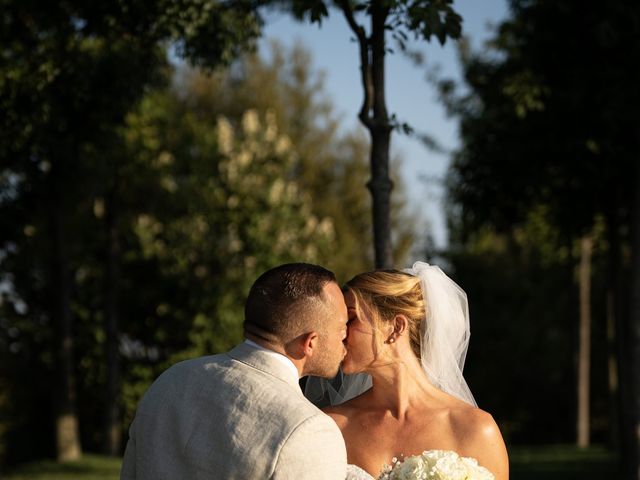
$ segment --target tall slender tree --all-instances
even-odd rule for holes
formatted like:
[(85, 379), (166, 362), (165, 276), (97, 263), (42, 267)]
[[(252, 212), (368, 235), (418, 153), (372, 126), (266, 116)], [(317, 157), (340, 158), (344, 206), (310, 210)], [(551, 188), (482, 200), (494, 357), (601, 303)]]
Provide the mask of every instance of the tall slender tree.
[(443, 45), (449, 37), (455, 39), (460, 36), (462, 19), (452, 8), (453, 0), (422, 0), (418, 1), (398, 0), (336, 0), (332, 2), (321, 0), (307, 1), (303, 0), (281, 1), (275, 0), (275, 4), (285, 4), (298, 19), (307, 19), (311, 22), (321, 24), (323, 18), (328, 17), (330, 5), (336, 7), (344, 18), (356, 39), (359, 50), (360, 79), (363, 96), (358, 118), (368, 131), (371, 140), (370, 155), (370, 165), (371, 177), (367, 184), (372, 196), (372, 209), (375, 264), (376, 268), (391, 268), (394, 264), (392, 244), (391, 195), (393, 184), (390, 173), (389, 153), (392, 133), (395, 128), (410, 130), (409, 126), (398, 121), (395, 115), (390, 115), (387, 108), (385, 74), (385, 57), (391, 51), (389, 34), (403, 50), (410, 35), (427, 42), (434, 36)]

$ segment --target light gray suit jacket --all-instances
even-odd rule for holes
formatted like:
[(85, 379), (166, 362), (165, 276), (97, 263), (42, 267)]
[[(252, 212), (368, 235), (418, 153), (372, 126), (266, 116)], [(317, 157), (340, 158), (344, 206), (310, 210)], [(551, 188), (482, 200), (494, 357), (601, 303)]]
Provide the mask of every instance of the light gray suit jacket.
[(241, 344), (228, 353), (184, 361), (169, 368), (153, 383), (139, 404), (130, 432), (121, 472), (121, 480), (275, 479), (340, 480), (345, 479), (346, 451), (340, 431), (332, 420), (304, 398), (297, 383), (286, 366), (267, 354), (246, 344)]

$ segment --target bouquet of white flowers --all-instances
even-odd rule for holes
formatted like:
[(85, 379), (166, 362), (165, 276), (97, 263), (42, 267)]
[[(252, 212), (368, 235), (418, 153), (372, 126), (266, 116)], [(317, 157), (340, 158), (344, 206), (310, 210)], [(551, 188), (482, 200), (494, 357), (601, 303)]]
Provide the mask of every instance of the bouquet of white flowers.
[(410, 456), (401, 461), (393, 458), (393, 465), (386, 465), (378, 479), (380, 480), (494, 480), (494, 476), (486, 468), (479, 466), (475, 458), (461, 457), (453, 451), (435, 450), (424, 451), (421, 455)]

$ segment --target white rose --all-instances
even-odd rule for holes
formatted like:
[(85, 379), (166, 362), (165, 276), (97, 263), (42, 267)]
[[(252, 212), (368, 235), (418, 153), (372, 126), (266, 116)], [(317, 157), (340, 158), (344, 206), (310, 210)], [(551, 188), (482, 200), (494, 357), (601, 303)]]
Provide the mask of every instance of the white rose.
[(426, 466), (423, 460), (420, 456), (412, 456), (405, 459), (402, 463), (398, 464), (394, 470), (396, 470), (394, 478), (401, 480), (406, 480), (427, 479), (427, 471)]
[(453, 452), (447, 452), (447, 454), (438, 459), (435, 465), (432, 469), (433, 473), (433, 478), (440, 480), (467, 480), (467, 467), (460, 461), (460, 457)]
[(494, 480), (494, 475), (490, 471), (483, 467), (479, 465), (476, 459), (467, 457), (461, 458), (468, 470), (468, 478), (471, 480)]

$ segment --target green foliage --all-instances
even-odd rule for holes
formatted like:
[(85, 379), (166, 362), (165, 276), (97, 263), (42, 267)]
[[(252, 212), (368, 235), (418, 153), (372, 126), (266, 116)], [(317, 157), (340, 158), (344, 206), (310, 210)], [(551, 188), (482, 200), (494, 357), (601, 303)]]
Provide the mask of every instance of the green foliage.
[[(342, 279), (370, 267), (370, 208), (365, 186), (367, 169), (363, 141), (357, 134), (337, 135), (338, 125), (317, 76), (310, 72), (308, 54), (296, 49), (291, 60), (274, 50), (272, 65), (264, 65), (255, 57), (248, 57), (209, 77), (191, 72), (175, 77), (165, 57), (168, 44), (193, 64), (211, 73), (217, 65), (230, 65), (259, 33), (260, 19), (253, 1), (184, 0), (115, 2), (25, 2), (1, 0), (0, 37), (3, 46), (0, 61), (0, 213), (0, 301), (0, 463), (52, 455), (54, 412), (41, 406), (62, 383), (76, 383), (83, 446), (95, 451), (104, 440), (101, 425), (106, 401), (105, 386), (114, 366), (106, 364), (108, 308), (117, 311), (122, 365), (121, 402), (125, 430), (142, 393), (164, 367), (182, 358), (223, 351), (241, 338), (242, 305), (250, 284), (261, 271), (284, 261), (313, 261), (332, 267)], [(72, 329), (75, 369), (64, 382), (55, 379), (58, 368), (56, 341), (64, 328)], [(413, 234), (409, 228), (399, 229), (398, 255), (407, 250)], [(395, 201), (400, 223), (404, 226), (403, 202), (401, 193)], [(54, 304), (71, 313), (56, 323)], [(117, 303), (107, 292), (116, 291)]]
[[(592, 276), (592, 435), (603, 441), (614, 436), (611, 393), (607, 387), (607, 336), (605, 323), (607, 294), (619, 303), (625, 292), (615, 284), (625, 285), (624, 277), (615, 278), (624, 266), (612, 253), (628, 242), (637, 150), (638, 77), (633, 68), (638, 54), (638, 3), (625, 1), (605, 5), (597, 2), (525, 0), (511, 2), (514, 16), (500, 26), (488, 49), (481, 53), (462, 52), (467, 92), (461, 95), (451, 83), (443, 82), (441, 91), (451, 112), (460, 119), (462, 147), (455, 153), (449, 179), (453, 251), (451, 260), (458, 279), (468, 292), (475, 326), (468, 364), (470, 383), (500, 422), (507, 437), (515, 442), (571, 441), (574, 427), (576, 326), (578, 315), (574, 268), (578, 254), (576, 239), (587, 233), (596, 237)], [(513, 378), (499, 368), (505, 358), (518, 369)], [(501, 380), (492, 384), (484, 370)]]
[[(224, 351), (242, 338), (242, 309), (249, 286), (261, 272), (278, 264), (291, 261), (318, 262), (335, 250), (332, 220), (313, 215), (310, 194), (304, 191), (294, 176), (295, 158), (291, 140), (278, 129), (274, 114), (247, 110), (238, 118), (225, 117), (203, 108), (207, 99), (189, 96), (181, 98), (176, 91), (170, 90), (150, 97), (141, 105), (140, 111), (129, 118), (130, 129), (127, 133), (132, 158), (144, 159), (153, 176), (145, 196), (155, 201), (140, 204), (130, 226), (135, 255), (125, 264), (126, 278), (134, 280), (136, 271), (160, 277), (155, 280), (148, 278), (132, 292), (131, 303), (147, 298), (147, 306), (139, 314), (146, 320), (125, 330), (131, 341), (154, 366), (155, 372), (183, 358)], [(129, 421), (143, 388), (134, 387), (125, 391), (127, 401), (125, 422)], [(142, 376), (132, 375), (126, 383), (145, 386), (153, 376), (141, 369)], [(189, 105), (193, 100), (200, 108), (194, 111)]]
[(523, 221), (531, 208), (544, 203), (549, 208), (554, 224), (563, 226), (568, 235), (579, 235), (592, 229), (597, 214), (608, 215), (616, 209), (627, 222), (633, 189), (631, 172), (637, 155), (634, 113), (640, 101), (635, 87), (639, 80), (635, 73), (629, 76), (638, 54), (638, 8), (635, 2), (620, 2), (603, 7), (600, 3), (568, 0), (560, 2), (540, 0), (535, 2), (513, 2), (515, 17), (501, 25), (489, 53), (465, 55), (465, 79), (470, 88), (468, 94), (457, 96), (451, 85), (443, 85), (443, 93), (452, 113), (460, 117), (464, 146), (454, 157), (450, 186), (451, 198), (462, 207), (462, 218), (472, 229), (486, 222), (501, 228)]
[(410, 2), (402, 1), (393, 2), (402, 10), (396, 16), (398, 23), (405, 26), (408, 31), (414, 32), (416, 36), (420, 36), (426, 40), (430, 40), (432, 36), (436, 37), (442, 46), (445, 44), (447, 38), (459, 38), (462, 30), (462, 18), (452, 9), (453, 0), (442, 0), (436, 1), (424, 0), (419, 2), (414, 1)]
[[(464, 243), (453, 246), (447, 256), (455, 281), (465, 288), (469, 300), (472, 331), (470, 346), (465, 365), (465, 376), (479, 405), (495, 417), (508, 444), (513, 445), (569, 442), (573, 439), (575, 424), (575, 357), (577, 307), (571, 242), (564, 244), (558, 240), (558, 233), (539, 212), (532, 215), (527, 223), (507, 233), (498, 233), (488, 228), (476, 231)], [(610, 433), (610, 410), (607, 373), (606, 326), (597, 320), (593, 325), (591, 400), (592, 436), (595, 442), (608, 442)], [(601, 251), (596, 253), (593, 269), (593, 291), (602, 291), (606, 272)], [(595, 295), (592, 302), (593, 319), (605, 318), (605, 295)]]
[(366, 1), (329, 2), (320, 0), (309, 1), (303, 0), (295, 0), (289, 1), (275, 0), (274, 4), (284, 4), (288, 6), (295, 17), (300, 20), (307, 20), (313, 23), (321, 24), (323, 18), (328, 17), (331, 6), (338, 6), (342, 8), (346, 4), (349, 10), (356, 14), (361, 13), (370, 14), (374, 3), (378, 3), (389, 12), (389, 20), (387, 27), (403, 50), (409, 33), (416, 37), (429, 41), (433, 36), (444, 46), (447, 38), (459, 38), (461, 33), (462, 19), (452, 8), (453, 0), (422, 0), (418, 1), (396, 0), (386, 0), (382, 2)]
[(161, 3), (166, 9), (160, 17), (160, 24), (166, 26), (171, 38), (177, 42), (177, 51), (182, 56), (189, 59), (193, 64), (209, 69), (216, 67), (221, 64), (228, 65), (242, 54), (249, 47), (254, 47), (254, 41), (260, 34), (261, 20), (256, 9), (258, 3), (250, 0), (236, 0), (223, 2), (212, 0), (174, 0)]
[[(365, 185), (367, 170), (364, 141), (356, 135), (336, 136), (337, 124), (329, 104), (321, 99), (322, 85), (310, 80), (308, 55), (295, 49), (287, 61), (276, 48), (271, 65), (264, 65), (256, 57), (248, 57), (229, 73), (221, 72), (209, 77), (186, 69), (178, 74), (175, 87), (149, 96), (128, 120), (130, 127), (126, 133), (133, 157), (149, 165), (155, 186), (144, 189), (145, 204), (131, 223), (138, 252), (131, 267), (144, 268), (175, 286), (160, 289), (158, 281), (149, 278), (130, 285), (135, 294), (123, 304), (134, 304), (141, 297), (147, 299), (146, 321), (128, 332), (156, 373), (170, 364), (184, 358), (223, 351), (240, 340), (243, 300), (253, 280), (265, 269), (286, 261), (308, 261), (323, 264), (336, 271), (341, 278), (371, 267), (365, 246), (370, 240), (370, 218), (367, 190), (354, 188), (354, 184)], [(129, 421), (142, 392), (155, 375), (142, 367), (128, 368), (124, 389), (125, 423)], [(402, 239), (410, 239), (412, 232), (405, 227)], [(401, 205), (397, 205), (399, 218), (405, 219)], [(149, 359), (149, 353), (158, 352), (159, 358)], [(134, 278), (135, 272), (124, 276)]]
[[(304, 191), (309, 192), (314, 214), (319, 218), (330, 218), (335, 228), (335, 241), (339, 249), (320, 262), (336, 272), (339, 279), (346, 280), (357, 273), (372, 268), (371, 214), (370, 197), (365, 188), (369, 175), (367, 140), (360, 132), (340, 132), (340, 125), (332, 106), (326, 97), (322, 77), (311, 69), (309, 53), (298, 47), (286, 53), (275, 43), (269, 53), (270, 63), (264, 63), (254, 56), (249, 56), (229, 72), (220, 72), (208, 78), (188, 69), (178, 74), (178, 86), (189, 86), (183, 94), (186, 104), (200, 112), (205, 110), (238, 120), (247, 109), (255, 109), (262, 114), (273, 114), (280, 130), (288, 134), (295, 157), (295, 175)], [(398, 265), (402, 265), (415, 237), (405, 205), (406, 199), (402, 183), (398, 175), (399, 163), (395, 162), (392, 168), (395, 186), (393, 201), (393, 227), (397, 237), (394, 254)], [(223, 89), (228, 92), (223, 96), (219, 92)]]
[[(87, 2), (76, 0), (57, 2), (1, 0), (0, 109), (0, 216), (11, 220), (0, 225), (0, 282), (2, 289), (0, 336), (0, 355), (3, 383), (13, 395), (1, 403), (6, 450), (1, 452), (14, 461), (26, 456), (50, 454), (51, 422), (48, 409), (41, 409), (41, 401), (56, 391), (72, 411), (74, 374), (67, 371), (55, 381), (57, 371), (63, 372), (56, 345), (66, 330), (75, 334), (81, 388), (104, 386), (106, 366), (98, 360), (105, 354), (104, 311), (108, 302), (104, 297), (107, 242), (106, 225), (112, 223), (120, 230), (130, 221), (129, 211), (117, 216), (114, 199), (126, 186), (129, 173), (146, 172), (145, 164), (127, 164), (127, 144), (121, 132), (127, 115), (148, 90), (166, 80), (166, 42), (177, 42), (178, 50), (194, 63), (210, 67), (229, 62), (259, 34), (259, 20), (251, 3), (186, 0), (159, 2)], [(83, 399), (82, 408), (94, 415), (104, 396), (97, 391)], [(95, 430), (87, 435), (90, 447), (96, 446)], [(40, 429), (42, 433), (31, 440), (26, 433)], [(25, 385), (28, 376), (40, 380)]]
[[(122, 124), (105, 124), (101, 138), (84, 140), (68, 196), (68, 227), (74, 234), (69, 240), (74, 289), (72, 301), (79, 413), (84, 444), (89, 451), (99, 448), (107, 378), (105, 320), (105, 226), (110, 218), (119, 231), (118, 285), (122, 376), (120, 399), (125, 433), (142, 393), (165, 367), (184, 358), (224, 351), (242, 338), (242, 309), (249, 286), (262, 271), (285, 261), (309, 261), (331, 267), (342, 280), (371, 267), (370, 248), (371, 215), (366, 183), (368, 172), (365, 140), (357, 133), (338, 134), (339, 126), (318, 75), (312, 72), (308, 53), (298, 49), (286, 55), (275, 47), (270, 64), (250, 55), (236, 62), (231, 69), (207, 74), (184, 67), (146, 91), (141, 100), (123, 114)], [(43, 162), (28, 176), (4, 169), (0, 207), (13, 221), (1, 227), (11, 234), (1, 253), (1, 271), (8, 287), (0, 305), (0, 386), (11, 395), (0, 397), (3, 457), (12, 463), (51, 454), (51, 412), (40, 405), (54, 387), (53, 339), (55, 331), (47, 308), (47, 270), (50, 259), (45, 201), (41, 197), (39, 178), (45, 181), (49, 166)], [(414, 233), (407, 227), (399, 229), (400, 246), (406, 253)], [(396, 200), (397, 218), (408, 226), (401, 190)]]
[(259, 20), (250, 2), (221, 2), (194, 0), (181, 0), (162, 2), (85, 2), (77, 0), (56, 3), (3, 0), (0, 6), (3, 12), (0, 41), (4, 46), (0, 71), (0, 104), (4, 113), (0, 127), (0, 147), (14, 153), (24, 148), (44, 156), (57, 135), (71, 135), (78, 141), (91, 141), (107, 127), (121, 122), (123, 116), (161, 69), (163, 50), (159, 49), (160, 44), (169, 40), (176, 41), (180, 52), (193, 62), (208, 67), (230, 62), (259, 35)]

